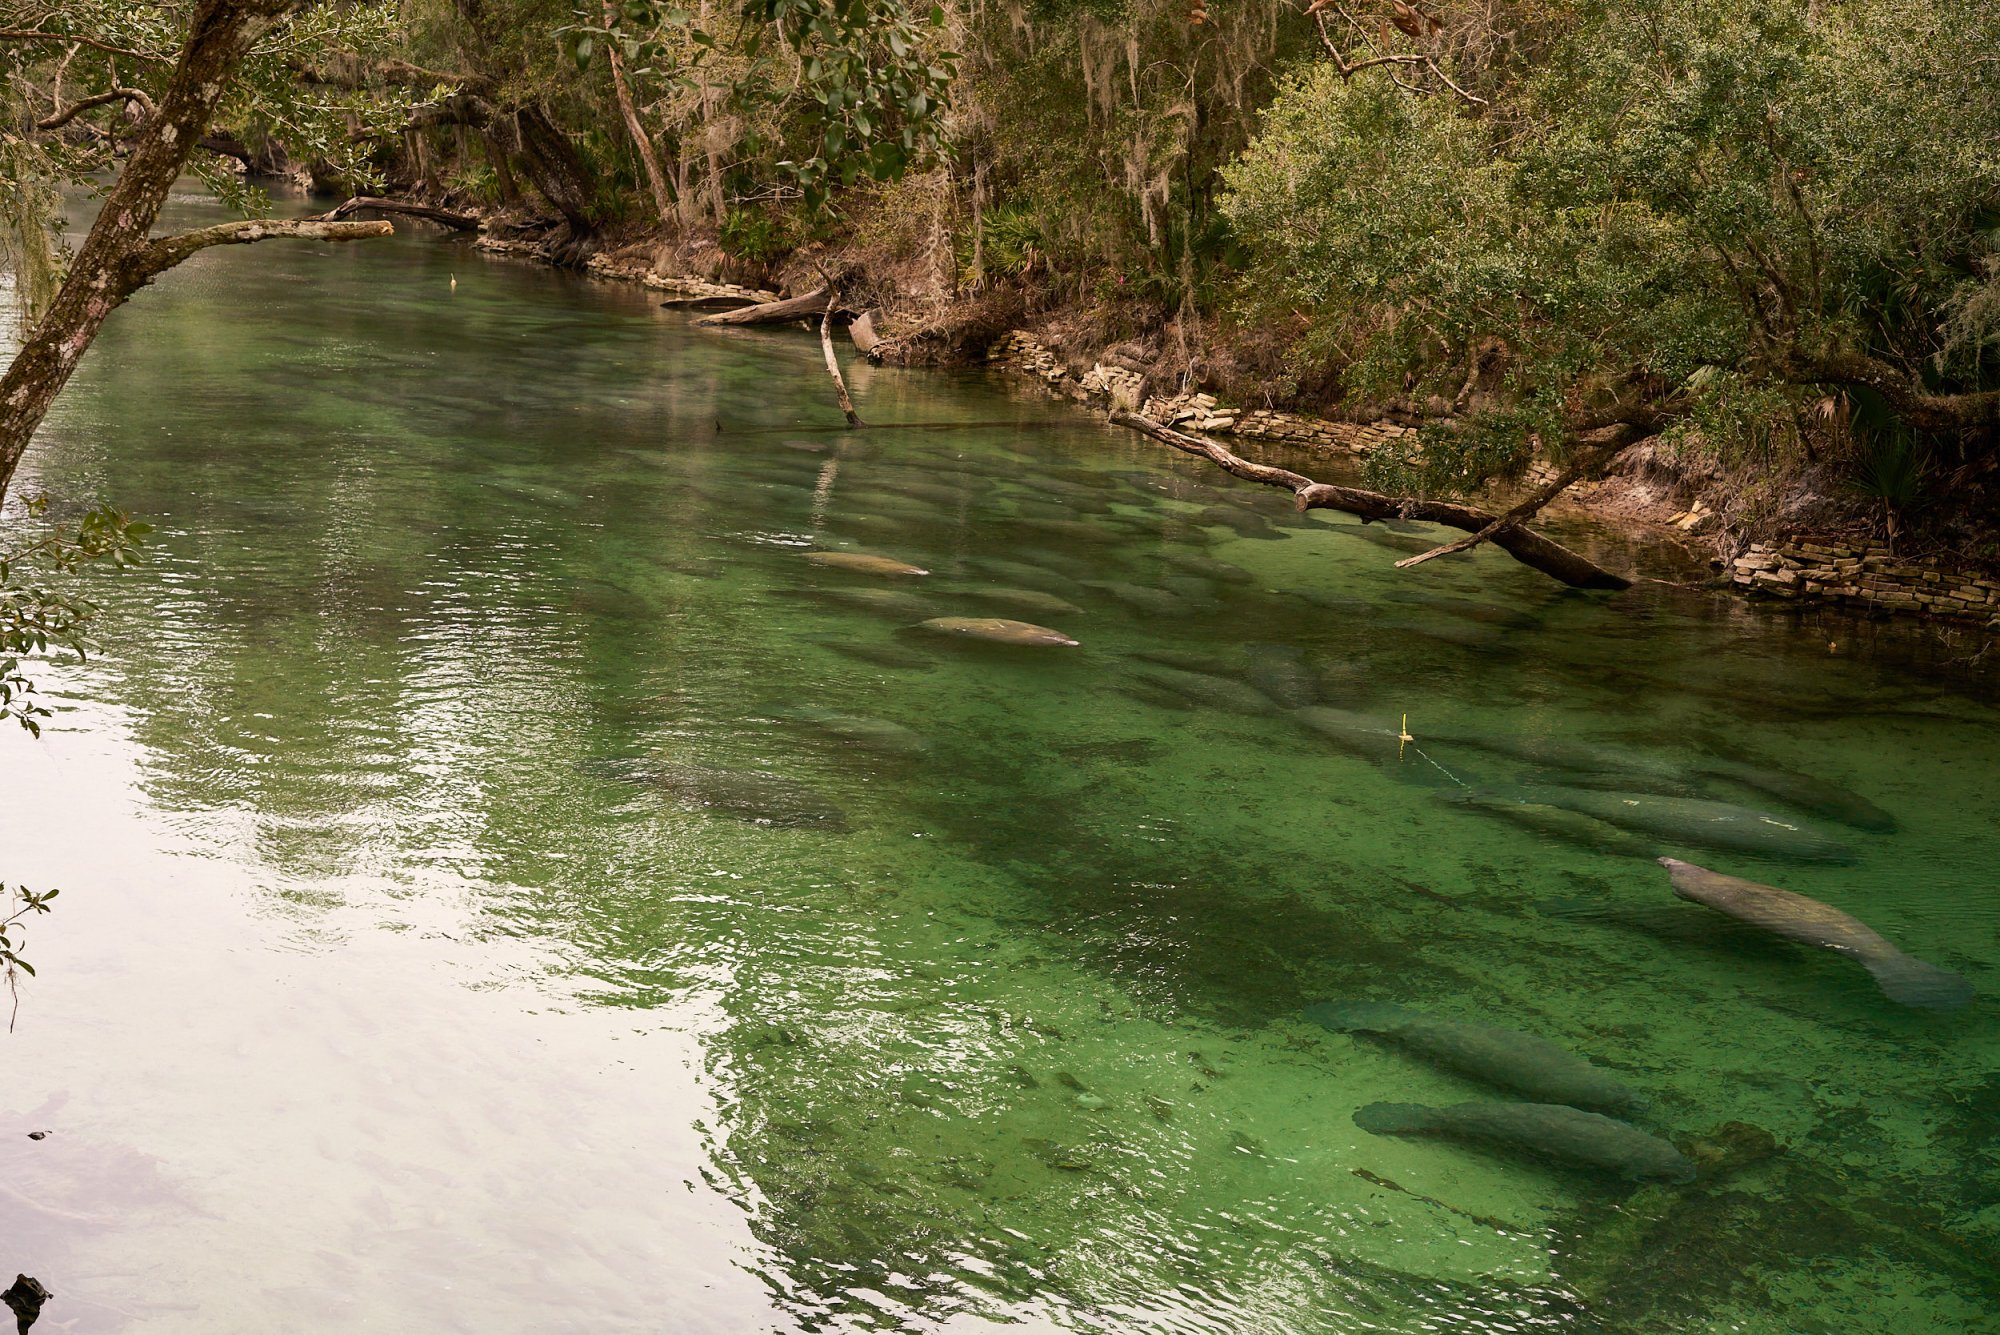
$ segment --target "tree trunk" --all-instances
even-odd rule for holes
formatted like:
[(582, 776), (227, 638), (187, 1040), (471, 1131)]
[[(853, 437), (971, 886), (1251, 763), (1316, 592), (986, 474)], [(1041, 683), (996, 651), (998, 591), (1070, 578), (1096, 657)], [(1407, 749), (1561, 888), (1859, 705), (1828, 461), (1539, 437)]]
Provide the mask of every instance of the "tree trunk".
[(136, 132), (134, 147), (54, 299), (0, 379), (0, 498), (4, 493), (29, 442), (110, 312), (151, 276), (134, 267), (172, 185), (206, 131), (218, 105), (250, 47), (276, 23), (301, 6), (304, 0), (200, 0), (190, 20), (186, 44), (155, 111)]
[(788, 322), (826, 314), (833, 303), (830, 289), (823, 287), (812, 293), (775, 302), (764, 303), (701, 318), (696, 323), (703, 326), (749, 325)]
[[(660, 222), (665, 226), (672, 217), (673, 200), (653, 144), (639, 116), (631, 94), (622, 53), (616, 40), (606, 43), (616, 98), (625, 124), (643, 164)], [(605, 0), (604, 10), (607, 25), (614, 25), (616, 17), (614, 0)]]
[(1572, 587), (1620, 590), (1630, 587), (1630, 580), (1603, 569), (1559, 543), (1489, 513), (1453, 503), (1387, 495), (1371, 491), (1319, 483), (1291, 471), (1245, 460), (1216, 443), (1175, 431), (1138, 414), (1120, 410), (1110, 414), (1112, 423), (1128, 426), (1187, 453), (1203, 457), (1236, 476), (1293, 491), (1298, 509), (1329, 508), (1357, 515), (1365, 521), (1402, 519), (1441, 524), (1475, 534), (1487, 534), (1486, 540), (1528, 566)]

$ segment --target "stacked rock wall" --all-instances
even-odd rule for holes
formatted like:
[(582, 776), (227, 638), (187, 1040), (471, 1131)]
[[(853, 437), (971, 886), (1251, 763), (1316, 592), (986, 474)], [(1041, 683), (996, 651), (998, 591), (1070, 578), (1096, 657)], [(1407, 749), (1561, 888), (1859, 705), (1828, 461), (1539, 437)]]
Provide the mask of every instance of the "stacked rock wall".
[(1201, 394), (1166, 397), (1145, 397), (1143, 376), (1127, 368), (1100, 362), (1080, 376), (1072, 375), (1061, 359), (1038, 342), (1030, 332), (1016, 329), (995, 344), (988, 355), (991, 362), (1034, 377), (1073, 398), (1102, 400), (1132, 410), (1167, 425), (1177, 425), (1211, 434), (1238, 435), (1342, 454), (1359, 455), (1406, 434), (1414, 434), (1413, 429), (1387, 420), (1366, 424), (1333, 421), (1269, 409), (1242, 409), (1221, 405), (1213, 395)]
[(2000, 577), (1991, 573), (1956, 569), (1934, 557), (1900, 558), (1882, 544), (1800, 537), (1778, 545), (1753, 545), (1733, 562), (1730, 579), (1758, 594), (1783, 598), (1824, 600), (1892, 611), (1921, 611), (1954, 618), (1973, 618), (2000, 625)]

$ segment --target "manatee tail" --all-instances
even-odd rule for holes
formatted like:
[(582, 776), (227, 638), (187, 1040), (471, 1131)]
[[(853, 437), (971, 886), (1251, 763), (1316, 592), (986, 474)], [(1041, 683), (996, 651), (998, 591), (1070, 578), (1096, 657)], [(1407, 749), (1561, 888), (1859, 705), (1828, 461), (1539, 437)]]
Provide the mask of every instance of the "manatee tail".
[(1881, 959), (1866, 959), (1862, 961), (1886, 995), (1902, 1005), (1935, 1010), (1955, 1010), (1965, 1005), (1974, 994), (1970, 981), (1958, 974), (1909, 956), (1898, 953)]
[(1426, 1105), (1379, 1102), (1359, 1108), (1353, 1115), (1355, 1126), (1374, 1135), (1422, 1134), (1434, 1126), (1433, 1118), (1437, 1110)]
[(1327, 1001), (1305, 1007), (1303, 1017), (1334, 1032), (1385, 1032), (1402, 1027), (1415, 1018), (1415, 1013), (1395, 1003), (1367, 1001)]

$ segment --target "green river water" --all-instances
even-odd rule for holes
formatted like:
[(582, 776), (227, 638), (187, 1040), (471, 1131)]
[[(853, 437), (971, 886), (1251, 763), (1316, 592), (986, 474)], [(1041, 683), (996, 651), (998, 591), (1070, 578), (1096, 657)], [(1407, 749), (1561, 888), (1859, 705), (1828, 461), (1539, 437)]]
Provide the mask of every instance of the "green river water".
[[(1395, 571), (1436, 535), (1316, 515), (990, 376), (851, 369), (868, 430), (840, 431), (814, 341), (794, 331), (709, 333), (645, 293), (482, 258), (455, 243), (408, 237), (352, 248), (271, 245), (202, 255), (117, 314), (42, 434), (15, 491), (120, 504), (160, 526), (148, 566), (101, 580), (103, 654), (39, 672), (58, 715), (42, 740), (4, 735), (6, 881), (64, 890), (32, 935), (18, 1031), (0, 1042), (0, 1263), (53, 1289), (46, 1329), (151, 1332), (384, 1331), (1989, 1332), (2000, 1328), (1999, 715), (1986, 679), (1912, 632), (1775, 616), (1657, 583), (1614, 597), (1569, 594), (1491, 551)], [(1508, 1097), (1396, 1047), (1302, 1018), (1321, 1000), (1383, 1000), (1536, 1034), (1586, 1055), (1649, 1100), (1634, 1120), (1703, 1160), (1695, 1182), (1640, 1185), (1518, 1156), (1357, 1128), (1361, 1105)], [(1809, 863), (1652, 837), (1526, 828), (1455, 798), (1526, 783), (1707, 795), (1826, 833), (1853, 857)], [(1782, 942), (1673, 896), (1655, 851), (1825, 899), (1977, 989), (1951, 1013), (1898, 1007), (1851, 961)], [(1899, 828), (1852, 829), (1712, 771), (1718, 757), (1814, 776), (1872, 800)], [(1017, 616), (1062, 628), (1080, 648), (1007, 648), (910, 629), (936, 615)], [(901, 581), (810, 564), (811, 548), (880, 552), (931, 570)], [(1343, 711), (1331, 738), (1272, 701)]]

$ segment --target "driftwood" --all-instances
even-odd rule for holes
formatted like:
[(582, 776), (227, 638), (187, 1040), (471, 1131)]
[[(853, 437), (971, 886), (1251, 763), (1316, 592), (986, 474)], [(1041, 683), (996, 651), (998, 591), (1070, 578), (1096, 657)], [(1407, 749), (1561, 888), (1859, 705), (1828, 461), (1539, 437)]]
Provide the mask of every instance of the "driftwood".
[(754, 298), (724, 294), (703, 294), (664, 299), (660, 304), (665, 308), (689, 310), (731, 310), (759, 304)]
[(1620, 590), (1630, 587), (1631, 580), (1605, 570), (1560, 544), (1490, 513), (1449, 502), (1392, 496), (1365, 490), (1320, 483), (1291, 471), (1245, 460), (1216, 443), (1178, 432), (1137, 414), (1120, 410), (1110, 414), (1111, 422), (1130, 427), (1187, 453), (1203, 457), (1235, 476), (1291, 490), (1300, 510), (1327, 508), (1354, 514), (1366, 521), (1401, 519), (1440, 524), (1485, 537), (1518, 561), (1572, 587)]
[(730, 326), (788, 322), (826, 315), (832, 303), (830, 287), (823, 287), (806, 295), (747, 307), (701, 318), (695, 323), (702, 326)]
[(378, 197), (355, 196), (350, 198), (332, 210), (317, 216), (316, 221), (338, 221), (363, 212), (389, 213), (413, 217), (460, 231), (478, 231), (480, 223), (478, 218), (411, 202)]

